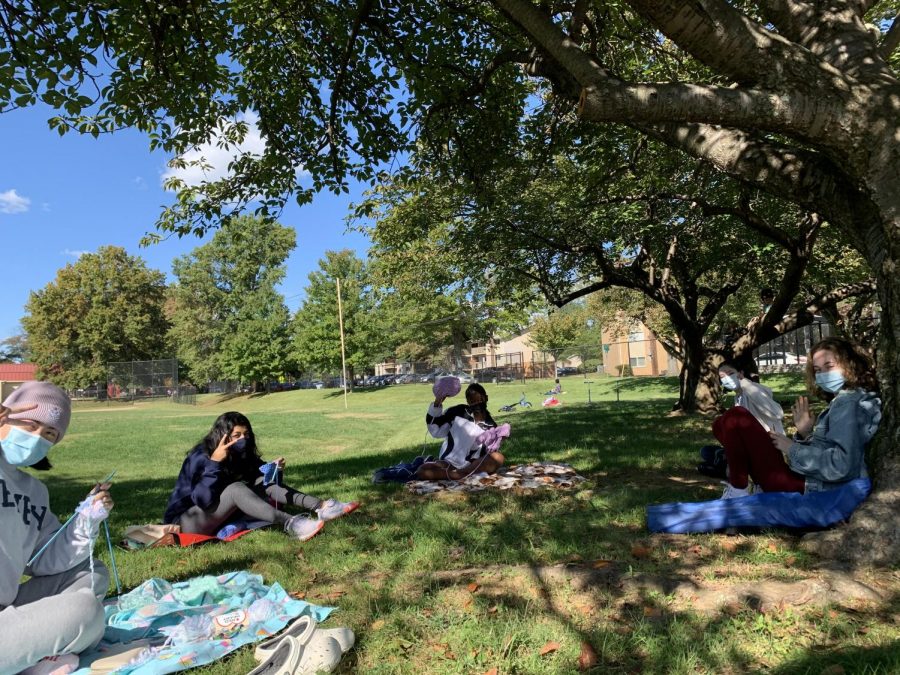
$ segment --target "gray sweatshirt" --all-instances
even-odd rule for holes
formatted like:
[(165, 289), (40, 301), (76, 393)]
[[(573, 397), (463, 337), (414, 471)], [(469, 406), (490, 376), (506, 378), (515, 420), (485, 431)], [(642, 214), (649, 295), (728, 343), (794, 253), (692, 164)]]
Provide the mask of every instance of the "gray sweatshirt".
[(60, 522), (50, 510), (48, 490), (44, 484), (29, 474), (8, 463), (0, 449), (0, 609), (8, 606), (15, 600), (22, 575), (35, 576), (46, 576), (66, 571), (89, 557), (99, 526), (78, 515), (37, 559), (31, 567), (26, 566), (27, 562), (53, 535), (60, 527)]
[(820, 491), (836, 488), (850, 480), (868, 476), (865, 461), (865, 449), (877, 430), (881, 419), (881, 400), (874, 394), (861, 389), (840, 391), (817, 419), (813, 433), (806, 440), (795, 440), (787, 452), (790, 468), (806, 477), (806, 492)]

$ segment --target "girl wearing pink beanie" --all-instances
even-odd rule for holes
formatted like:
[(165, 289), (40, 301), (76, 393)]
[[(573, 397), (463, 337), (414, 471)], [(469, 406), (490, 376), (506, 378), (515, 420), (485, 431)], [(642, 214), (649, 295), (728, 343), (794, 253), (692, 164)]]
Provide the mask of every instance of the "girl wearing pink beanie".
[[(48, 490), (43, 483), (22, 469), (46, 464), (47, 452), (65, 436), (71, 416), (71, 404), (66, 393), (51, 383), (34, 381), (22, 384), (0, 406), (0, 531), (4, 540), (0, 550), (0, 673), (39, 672), (44, 665), (59, 667), (78, 662), (76, 655), (97, 643), (103, 635), (105, 622), (101, 601), (108, 587), (108, 574), (103, 564), (96, 560), (91, 571), (89, 560), (101, 519), (79, 513), (59, 535), (60, 522), (50, 510)], [(93, 492), (93, 503), (100, 502), (108, 514), (113, 504), (105, 485), (98, 485)], [(24, 574), (30, 577), (25, 583), (19, 583)]]

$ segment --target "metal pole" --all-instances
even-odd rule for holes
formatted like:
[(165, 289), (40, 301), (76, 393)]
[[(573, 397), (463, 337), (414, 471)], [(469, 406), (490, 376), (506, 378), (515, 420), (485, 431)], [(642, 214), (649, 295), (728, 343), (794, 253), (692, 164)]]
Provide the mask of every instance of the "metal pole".
[(342, 371), (345, 409), (348, 409), (347, 390), (347, 375), (345, 353), (345, 345), (343, 324), (342, 311), (342, 304), (340, 284), (340, 280), (339, 277), (336, 281), (339, 316), (340, 339), (341, 345)]

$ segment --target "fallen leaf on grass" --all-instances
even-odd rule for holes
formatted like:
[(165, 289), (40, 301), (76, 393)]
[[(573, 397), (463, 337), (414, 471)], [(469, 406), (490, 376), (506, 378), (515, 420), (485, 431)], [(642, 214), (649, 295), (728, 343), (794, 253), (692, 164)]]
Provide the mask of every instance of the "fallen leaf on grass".
[(551, 653), (557, 651), (560, 647), (560, 643), (553, 641), (548, 641), (540, 650), (540, 655), (544, 656)]
[(725, 551), (730, 552), (735, 552), (738, 546), (737, 542), (730, 538), (724, 540), (720, 542), (720, 548)]
[(467, 590), (472, 593), (474, 593), (479, 589), (479, 585), (476, 583), (472, 582), (467, 585)]
[(494, 605), (490, 607), (489, 607), (487, 611), (491, 614), (496, 614), (498, 610), (498, 605)]
[(375, 631), (379, 630), (384, 627), (385, 623), (385, 619), (378, 619), (371, 624), (370, 627), (371, 630)]
[(674, 559), (678, 559), (682, 556), (681, 555), (678, 551), (674, 550), (671, 550), (667, 551), (667, 556), (671, 559), (676, 560)]
[(582, 641), (581, 646), (581, 651), (578, 659), (577, 666), (579, 671), (586, 671), (596, 666), (599, 662), (599, 658), (596, 652), (591, 645), (591, 644), (586, 641)]
[(778, 547), (776, 543), (772, 542), (768, 544), (767, 548), (768, 552), (773, 553), (773, 554), (778, 552)]
[(784, 561), (785, 566), (793, 566), (796, 562), (796, 556), (790, 555), (792, 556), (788, 556)]
[(735, 601), (732, 601), (725, 604), (722, 609), (726, 613), (731, 616), (736, 616), (742, 611), (743, 607), (741, 604)]
[(604, 559), (598, 559), (591, 564), (592, 569), (602, 569), (611, 565), (613, 561)]
[(498, 675), (498, 670), (495, 666), (495, 668), (488, 669), (490, 670), (484, 672), (483, 675)]
[(643, 607), (643, 615), (648, 618), (657, 618), (662, 616), (662, 610), (658, 607), (649, 605)]
[(437, 652), (446, 659), (451, 660), (455, 660), (456, 658), (455, 654), (451, 651), (448, 643), (435, 643), (431, 645), (433, 650)]
[(635, 558), (644, 559), (650, 557), (652, 550), (648, 547), (641, 544), (633, 544), (631, 548), (631, 553)]
[(325, 595), (325, 598), (330, 601), (338, 600), (339, 599), (346, 594), (346, 590), (342, 588), (337, 588), (332, 590)]
[(289, 593), (290, 596), (296, 599), (301, 600), (305, 599), (306, 595), (306, 591), (297, 591)]

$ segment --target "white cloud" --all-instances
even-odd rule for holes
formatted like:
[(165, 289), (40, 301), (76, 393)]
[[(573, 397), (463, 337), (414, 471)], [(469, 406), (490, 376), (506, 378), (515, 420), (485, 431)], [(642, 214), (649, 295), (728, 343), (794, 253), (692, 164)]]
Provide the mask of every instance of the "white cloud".
[(78, 259), (83, 255), (90, 253), (90, 251), (84, 250), (76, 250), (64, 249), (62, 252), (63, 255), (71, 256)]
[(133, 184), (140, 190), (145, 190), (148, 188), (147, 184), (145, 180), (142, 176), (137, 176), (133, 178)]
[(22, 213), (28, 211), (31, 203), (31, 200), (18, 194), (15, 189), (0, 193), (0, 212), (10, 214)]
[[(243, 142), (239, 145), (226, 148), (218, 146), (215, 141), (203, 145), (182, 155), (182, 159), (190, 164), (184, 168), (166, 168), (161, 177), (163, 184), (170, 178), (175, 177), (180, 179), (190, 186), (196, 186), (205, 181), (213, 181), (218, 180), (228, 175), (228, 165), (237, 155), (246, 154), (261, 156), (265, 150), (266, 144), (258, 129), (258, 114), (250, 110), (242, 115), (237, 120), (247, 122), (248, 130)], [(191, 166), (190, 163), (202, 159), (209, 167), (205, 169), (199, 166)]]

